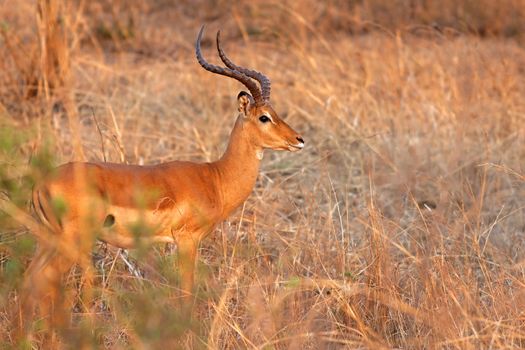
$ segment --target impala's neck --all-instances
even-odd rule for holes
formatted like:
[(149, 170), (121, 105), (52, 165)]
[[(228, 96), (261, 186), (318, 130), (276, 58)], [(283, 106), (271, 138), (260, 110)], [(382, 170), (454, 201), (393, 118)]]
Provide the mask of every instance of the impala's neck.
[(245, 201), (251, 192), (255, 184), (257, 178), (262, 150), (251, 142), (249, 135), (244, 128), (243, 117), (239, 116), (236, 121), (235, 125), (231, 134), (228, 146), (223, 156), (217, 161), (211, 164), (217, 169), (219, 178), (219, 189), (222, 195), (223, 209), (223, 213), (226, 217), (236, 208)]

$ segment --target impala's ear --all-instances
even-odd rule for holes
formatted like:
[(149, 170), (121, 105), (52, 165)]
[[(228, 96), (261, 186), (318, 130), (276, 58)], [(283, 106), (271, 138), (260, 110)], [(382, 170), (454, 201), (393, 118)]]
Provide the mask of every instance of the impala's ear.
[(241, 91), (238, 95), (237, 97), (239, 105), (238, 107), (238, 111), (242, 113), (246, 116), (248, 115), (248, 112), (250, 108), (254, 103), (253, 97), (248, 93), (244, 91)]

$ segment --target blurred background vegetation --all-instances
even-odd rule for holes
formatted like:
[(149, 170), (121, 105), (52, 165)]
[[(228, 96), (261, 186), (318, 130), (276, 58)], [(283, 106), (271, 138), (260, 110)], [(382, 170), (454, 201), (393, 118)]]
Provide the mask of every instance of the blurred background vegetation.
[[(93, 252), (96, 280), (91, 304), (84, 303), (81, 272), (77, 267), (67, 276), (67, 288), (76, 293), (71, 328), (60, 331), (67, 345), (113, 348), (351, 348), (515, 348), (525, 346), (524, 236), (525, 232), (525, 2), (521, 0), (426, 0), (166, 1), (0, 0), (0, 200), (5, 211), (0, 212), (0, 348), (14, 347), (11, 322), (22, 278), (37, 243), (28, 230), (31, 187), (56, 165), (72, 160), (105, 161), (150, 164), (177, 159), (211, 161), (223, 152), (235, 117), (235, 97), (240, 87), (236, 82), (204, 72), (195, 61), (193, 44), (199, 27), (206, 23), (205, 57), (216, 63), (213, 36), (220, 27), (226, 50), (235, 62), (263, 71), (272, 79), (272, 100), (277, 111), (305, 137), (307, 147), (299, 154), (267, 153), (257, 185), (244, 207), (203, 243), (199, 265), (197, 298), (193, 320), (182, 319), (175, 310), (177, 294), (176, 247), (160, 245), (146, 251), (124, 251), (99, 243)], [(42, 333), (36, 321), (34, 338), (19, 346), (41, 346)]]

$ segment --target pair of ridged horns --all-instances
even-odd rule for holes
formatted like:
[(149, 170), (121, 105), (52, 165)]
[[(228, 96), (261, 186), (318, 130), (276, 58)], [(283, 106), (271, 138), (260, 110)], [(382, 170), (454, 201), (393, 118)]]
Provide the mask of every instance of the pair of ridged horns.
[[(256, 106), (261, 106), (269, 103), (270, 97), (271, 82), (268, 77), (259, 72), (253, 70), (238, 66), (230, 60), (220, 46), (220, 31), (217, 32), (216, 41), (219, 56), (226, 67), (221, 67), (208, 63), (203, 57), (201, 51), (201, 40), (204, 30), (204, 26), (202, 26), (199, 32), (196, 43), (196, 56), (199, 63), (203, 68), (211, 72), (236, 79), (248, 88), (255, 102)], [(260, 85), (260, 90), (257, 84), (252, 79), (256, 80)]]

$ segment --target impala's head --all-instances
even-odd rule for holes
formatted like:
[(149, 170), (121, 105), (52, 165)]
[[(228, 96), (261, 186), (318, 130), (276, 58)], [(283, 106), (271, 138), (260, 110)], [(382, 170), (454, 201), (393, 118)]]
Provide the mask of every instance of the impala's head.
[[(242, 91), (238, 94), (238, 109), (243, 119), (243, 128), (248, 131), (255, 145), (262, 148), (268, 148), (276, 150), (281, 150), (298, 151), (304, 147), (304, 139), (280, 118), (270, 105), (270, 80), (265, 76), (259, 72), (235, 65), (225, 54), (220, 45), (220, 30), (217, 34), (217, 48), (221, 59), (227, 67), (221, 67), (210, 64), (202, 57), (200, 46), (201, 39), (203, 34), (204, 25), (199, 32), (196, 44), (196, 53), (197, 59), (201, 66), (208, 71), (230, 77), (236, 79), (247, 87), (250, 93)], [(260, 83), (260, 90), (259, 87), (256, 82)]]

